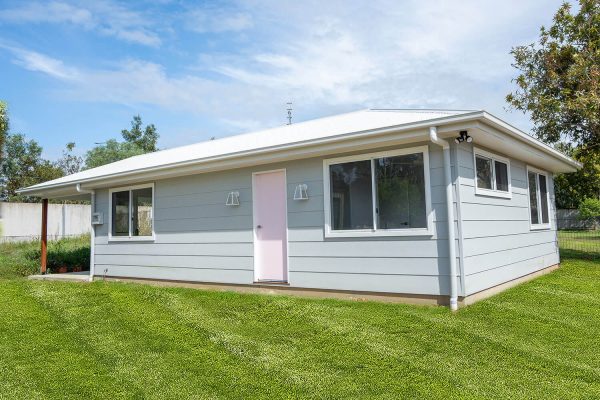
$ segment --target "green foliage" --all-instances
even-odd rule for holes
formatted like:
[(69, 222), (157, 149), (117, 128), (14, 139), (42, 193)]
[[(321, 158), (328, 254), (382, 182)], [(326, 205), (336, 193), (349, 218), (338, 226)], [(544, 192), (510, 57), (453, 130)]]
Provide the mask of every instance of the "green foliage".
[(7, 133), (8, 135), (9, 127), (8, 106), (6, 102), (0, 100), (0, 163), (2, 162), (3, 156), (3, 151), (4, 145), (6, 138)]
[(127, 130), (125, 129), (121, 131), (122, 135), (126, 142), (131, 143), (142, 149), (145, 153), (157, 151), (156, 143), (159, 137), (156, 127), (152, 124), (146, 126), (144, 130), (142, 130), (142, 118), (138, 115), (133, 117), (131, 124), (131, 130)]
[(600, 199), (594, 198), (585, 198), (579, 206), (579, 219), (592, 219), (600, 217)]
[(145, 153), (145, 151), (133, 143), (125, 142), (119, 142), (114, 139), (110, 139), (104, 144), (93, 148), (86, 153), (85, 160), (85, 168), (88, 169), (97, 167), (124, 159)]
[(518, 89), (507, 96), (507, 100), (512, 107), (529, 113), (535, 125), (534, 132), (541, 140), (551, 143), (556, 143), (560, 141), (572, 142), (584, 152), (599, 152), (600, 141), (600, 0), (579, 0), (580, 8), (576, 14), (571, 13), (570, 3), (564, 3), (555, 15), (552, 26), (548, 29), (542, 27), (538, 44), (513, 47), (514, 65), (521, 74), (515, 79)]
[(139, 115), (134, 117), (131, 123), (132, 127), (131, 130), (122, 130), (122, 136), (126, 142), (119, 142), (114, 139), (110, 139), (104, 144), (96, 147), (88, 151), (85, 157), (85, 169), (90, 169), (131, 157), (151, 152), (157, 151), (156, 145), (159, 135), (153, 124), (147, 125), (143, 130), (141, 117)]
[[(25, 242), (5, 243), (0, 244), (0, 278), (7, 278), (35, 274), (39, 273), (40, 269), (41, 248), (39, 240)], [(89, 269), (90, 253), (90, 240), (89, 236), (83, 236), (72, 238), (66, 238), (55, 241), (48, 241), (48, 258), (47, 265), (50, 271), (64, 265), (67, 266), (68, 270), (72, 270), (76, 267), (81, 267), (85, 270)]]
[(64, 175), (70, 175), (78, 172), (81, 170), (83, 163), (83, 158), (79, 156), (74, 155), (73, 151), (75, 147), (75, 142), (69, 142), (66, 146), (65, 150), (63, 150), (62, 157), (57, 161), (56, 165), (63, 171)]
[(579, 204), (586, 198), (600, 198), (600, 152), (589, 152), (581, 151), (581, 148), (575, 148), (571, 145), (561, 143), (557, 149), (579, 161), (583, 164), (582, 169), (575, 173), (563, 174), (556, 175), (554, 182), (555, 188), (556, 203), (558, 208), (574, 209), (579, 207)]
[(8, 134), (4, 151), (5, 156), (0, 167), (0, 175), (2, 178), (2, 183), (0, 186), (0, 198), (9, 200), (30, 201), (34, 201), (34, 198), (19, 196), (16, 192), (17, 189), (33, 185), (63, 176), (62, 170), (55, 164), (41, 158), (42, 148), (35, 140), (27, 140), (25, 136), (21, 134)]

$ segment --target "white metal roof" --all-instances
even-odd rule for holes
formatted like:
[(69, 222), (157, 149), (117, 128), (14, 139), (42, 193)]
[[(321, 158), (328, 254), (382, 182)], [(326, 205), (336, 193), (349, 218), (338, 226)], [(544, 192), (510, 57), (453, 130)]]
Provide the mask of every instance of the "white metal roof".
[(563, 157), (565, 162), (573, 161), (538, 141), (482, 111), (452, 110), (394, 110), (369, 109), (312, 120), (255, 132), (232, 136), (164, 150), (137, 156), (42, 183), (23, 189), (23, 193), (40, 193), (47, 189), (67, 186), (125, 174), (171, 167), (214, 159), (221, 156), (243, 154), (255, 151), (273, 149), (283, 146), (298, 145), (326, 139), (334, 139), (339, 136), (355, 133), (409, 125), (429, 121), (442, 123), (446, 120), (450, 121), (462, 116), (477, 118), (488, 116), (495, 119), (517, 133), (524, 140), (535, 144), (555, 157)]

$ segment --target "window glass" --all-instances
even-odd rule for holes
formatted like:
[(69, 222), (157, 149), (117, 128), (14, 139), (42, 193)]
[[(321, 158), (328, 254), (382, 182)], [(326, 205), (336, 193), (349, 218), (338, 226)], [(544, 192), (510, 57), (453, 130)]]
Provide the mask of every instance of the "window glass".
[(538, 206), (537, 195), (537, 174), (533, 172), (528, 172), (529, 199), (530, 204), (531, 220), (531, 224), (539, 224)]
[(329, 170), (330, 176), (331, 208), (332, 230), (373, 229), (372, 201), (373, 203), (371, 172), (371, 160), (360, 161), (331, 165)]
[(476, 156), (476, 167), (477, 183), (477, 187), (481, 189), (492, 189), (492, 161), (491, 159), (479, 156)]
[(543, 224), (549, 223), (549, 213), (548, 204), (547, 187), (546, 176), (540, 174), (538, 175), (539, 179), (540, 194), (541, 212), (541, 219)]
[(423, 158), (423, 153), (376, 159), (375, 164), (377, 195), (377, 229), (427, 228), (426, 211), (425, 186)]
[(129, 236), (129, 191), (112, 192), (112, 236)]
[(507, 164), (499, 161), (494, 161), (495, 167), (496, 190), (508, 192), (509, 188), (508, 175), (508, 168)]
[(132, 190), (132, 212), (133, 216), (132, 221), (132, 236), (152, 236), (152, 188), (143, 188), (143, 189)]

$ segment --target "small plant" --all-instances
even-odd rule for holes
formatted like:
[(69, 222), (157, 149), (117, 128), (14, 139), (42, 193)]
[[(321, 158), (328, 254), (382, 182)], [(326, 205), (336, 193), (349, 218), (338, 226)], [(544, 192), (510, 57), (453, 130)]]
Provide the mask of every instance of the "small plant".
[[(82, 237), (68, 238), (48, 242), (48, 257), (47, 262), (48, 272), (52, 273), (83, 270), (87, 270), (89, 267), (90, 257), (89, 236), (80, 236)], [(23, 276), (40, 273), (40, 265), (41, 253), (39, 240), (34, 241), (14, 243), (6, 243), (0, 244), (0, 277), (19, 276)]]

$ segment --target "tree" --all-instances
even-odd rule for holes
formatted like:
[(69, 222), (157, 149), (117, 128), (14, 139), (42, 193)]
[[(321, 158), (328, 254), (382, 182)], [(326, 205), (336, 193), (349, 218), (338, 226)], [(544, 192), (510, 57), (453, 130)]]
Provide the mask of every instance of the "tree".
[(538, 138), (548, 143), (569, 142), (580, 148), (581, 152), (598, 152), (600, 144), (600, 0), (579, 0), (580, 8), (578, 14), (572, 14), (570, 4), (564, 3), (555, 15), (552, 26), (548, 29), (542, 27), (538, 43), (513, 48), (511, 52), (515, 60), (513, 66), (521, 72), (516, 79), (517, 90), (506, 97), (508, 103), (516, 109), (529, 113), (534, 124), (534, 132)]
[(6, 102), (0, 101), (0, 163), (2, 162), (4, 145), (9, 128), (8, 107)]
[(138, 115), (133, 117), (131, 124), (131, 131), (125, 129), (121, 131), (122, 135), (126, 142), (134, 144), (144, 150), (145, 153), (157, 151), (156, 145), (159, 135), (154, 124), (147, 125), (142, 132), (142, 118)]
[(85, 168), (87, 169), (94, 168), (134, 156), (146, 153), (143, 149), (132, 143), (126, 142), (119, 142), (114, 139), (110, 139), (105, 144), (93, 148), (86, 153), (85, 160)]
[(25, 136), (21, 134), (7, 134), (4, 151), (5, 157), (0, 167), (0, 174), (2, 178), (2, 183), (0, 186), (0, 198), (7, 200), (14, 200), (31, 201), (36, 200), (26, 197), (19, 196), (16, 192), (17, 189), (54, 179), (63, 176), (63, 171), (58, 167), (49, 161), (41, 159), (42, 147), (34, 140), (26, 140)]
[(576, 209), (585, 198), (600, 198), (600, 152), (582, 152), (581, 148), (565, 143), (560, 143), (555, 146), (558, 150), (582, 163), (583, 165), (582, 169), (575, 173), (563, 174), (558, 174), (554, 179), (556, 202), (557, 208), (570, 209)]
[(64, 175), (68, 175), (79, 172), (81, 170), (83, 163), (83, 158), (79, 156), (74, 155), (73, 151), (75, 147), (75, 142), (69, 142), (66, 146), (66, 150), (63, 150), (62, 157), (57, 161), (56, 165), (63, 171)]
[(95, 147), (87, 152), (85, 158), (85, 169), (93, 168), (134, 156), (157, 151), (156, 143), (159, 137), (156, 127), (152, 124), (148, 125), (142, 130), (142, 120), (139, 115), (133, 117), (131, 124), (131, 130), (123, 129), (121, 133), (126, 142), (119, 142), (114, 139), (108, 140), (105, 144)]
[(581, 203), (579, 207), (579, 218), (583, 220), (590, 220), (597, 219), (600, 215), (600, 200), (596, 198), (585, 198)]

